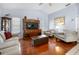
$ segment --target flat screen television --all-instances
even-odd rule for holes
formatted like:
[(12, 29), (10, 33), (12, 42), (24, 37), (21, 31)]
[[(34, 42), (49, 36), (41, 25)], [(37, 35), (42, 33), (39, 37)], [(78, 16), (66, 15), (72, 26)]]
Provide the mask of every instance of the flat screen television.
[(31, 23), (27, 23), (26, 26), (27, 29), (38, 29), (39, 28), (39, 24), (37, 23), (29, 22)]

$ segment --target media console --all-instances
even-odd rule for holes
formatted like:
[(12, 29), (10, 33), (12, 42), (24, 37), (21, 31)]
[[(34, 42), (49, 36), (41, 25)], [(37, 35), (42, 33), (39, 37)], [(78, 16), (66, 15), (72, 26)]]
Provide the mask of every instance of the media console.
[(37, 19), (27, 19), (27, 17), (24, 17), (23, 22), (23, 33), (24, 31), (23, 36), (24, 38), (36, 36), (41, 35), (41, 29), (39, 29), (39, 27), (40, 21)]

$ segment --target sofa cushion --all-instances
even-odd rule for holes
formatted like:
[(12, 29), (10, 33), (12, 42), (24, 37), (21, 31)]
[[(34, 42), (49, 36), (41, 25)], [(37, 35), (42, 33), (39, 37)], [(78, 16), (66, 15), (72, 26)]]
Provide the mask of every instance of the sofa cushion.
[(4, 33), (4, 31), (0, 31), (0, 33), (2, 36), (3, 40), (5, 40), (6, 39)]
[(1, 34), (0, 35), (0, 43), (3, 43), (4, 41), (4, 40)]
[(20, 38), (18, 37), (11, 37), (10, 39), (6, 40), (5, 41), (5, 42), (17, 40)]
[(6, 39), (5, 43), (1, 43), (0, 46), (0, 50), (3, 49), (13, 46), (19, 44), (19, 42), (16, 38), (16, 40), (7, 41)]
[(11, 32), (4, 32), (4, 34), (7, 40), (8, 39), (12, 37), (12, 36)]
[(12, 46), (8, 48), (2, 49), (0, 51), (2, 56), (3, 55), (21, 55), (21, 50), (19, 45), (16, 45)]

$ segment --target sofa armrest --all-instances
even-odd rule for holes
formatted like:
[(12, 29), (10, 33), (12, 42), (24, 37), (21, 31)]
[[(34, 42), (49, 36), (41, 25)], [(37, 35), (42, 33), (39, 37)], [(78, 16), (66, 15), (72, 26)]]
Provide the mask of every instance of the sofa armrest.
[(13, 46), (20, 43), (19, 42), (18, 40), (14, 40), (12, 41), (8, 41), (0, 44), (0, 50), (3, 49)]
[(19, 45), (14, 45), (16, 46), (11, 46), (11, 47), (0, 50), (2, 56), (3, 55), (20, 55), (21, 54), (21, 50)]

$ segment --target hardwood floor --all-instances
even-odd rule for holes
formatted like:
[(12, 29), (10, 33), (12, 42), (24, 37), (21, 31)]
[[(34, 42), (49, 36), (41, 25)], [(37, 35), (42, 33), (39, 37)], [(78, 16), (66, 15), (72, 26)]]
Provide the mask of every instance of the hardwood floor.
[(77, 44), (73, 43), (66, 43), (62, 41), (58, 40), (60, 41), (56, 41), (56, 39), (54, 38), (49, 38), (49, 40), (48, 44), (44, 44), (36, 47), (32, 46), (31, 39), (25, 40), (22, 39), (20, 40), (22, 52), (23, 55), (63, 55), (67, 52), (73, 47)]

